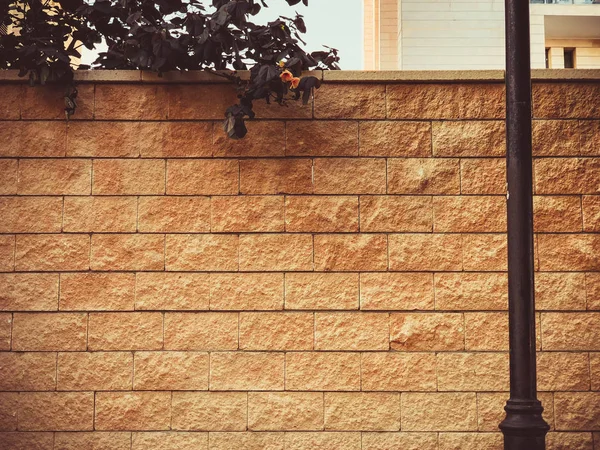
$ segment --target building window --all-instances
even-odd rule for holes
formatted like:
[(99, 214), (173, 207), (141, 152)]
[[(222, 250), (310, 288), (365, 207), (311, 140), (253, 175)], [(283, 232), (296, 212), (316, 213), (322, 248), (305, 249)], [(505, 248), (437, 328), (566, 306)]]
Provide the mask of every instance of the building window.
[(575, 49), (573, 48), (565, 48), (564, 51), (564, 67), (568, 69), (571, 68), (575, 68)]
[(545, 51), (545, 66), (546, 68), (550, 68), (550, 48), (546, 48)]

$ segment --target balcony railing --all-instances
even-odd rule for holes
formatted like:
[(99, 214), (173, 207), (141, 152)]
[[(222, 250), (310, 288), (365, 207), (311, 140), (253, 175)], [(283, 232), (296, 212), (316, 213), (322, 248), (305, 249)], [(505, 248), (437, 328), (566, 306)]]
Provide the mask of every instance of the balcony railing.
[(582, 4), (600, 4), (600, 0), (530, 0), (530, 3), (535, 4), (573, 4), (577, 5)]

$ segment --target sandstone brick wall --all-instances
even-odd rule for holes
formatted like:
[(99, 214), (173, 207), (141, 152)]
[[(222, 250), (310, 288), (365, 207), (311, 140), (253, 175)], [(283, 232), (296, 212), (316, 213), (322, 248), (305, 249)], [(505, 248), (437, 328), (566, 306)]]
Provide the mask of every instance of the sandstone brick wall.
[[(503, 448), (498, 430), (508, 389), (504, 144), (504, 96), (502, 83), (325, 83), (311, 107), (256, 106), (260, 119), (249, 124), (249, 138), (238, 142), (227, 140), (219, 126), (225, 108), (236, 100), (230, 86), (221, 84), (81, 83), (79, 111), (70, 123), (64, 122), (61, 91), (4, 82), (0, 86), (0, 449), (205, 449), (458, 450)], [(600, 450), (600, 240), (600, 86), (589, 82), (535, 83), (535, 207), (539, 390), (551, 428), (549, 449)]]

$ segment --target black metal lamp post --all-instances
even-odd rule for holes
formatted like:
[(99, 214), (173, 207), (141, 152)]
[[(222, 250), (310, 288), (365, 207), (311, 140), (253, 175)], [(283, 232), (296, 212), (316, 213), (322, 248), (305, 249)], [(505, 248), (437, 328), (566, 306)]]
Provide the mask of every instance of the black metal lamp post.
[(510, 346), (510, 398), (505, 406), (506, 416), (500, 427), (504, 435), (504, 450), (545, 450), (545, 436), (549, 427), (542, 417), (543, 408), (537, 397), (536, 368), (536, 350), (534, 286), (533, 233), (532, 134), (532, 108), (531, 91), (529, 5), (529, 0), (505, 0), (506, 30), (506, 99), (507, 171), (508, 190), (507, 197), (508, 227), (509, 338)]

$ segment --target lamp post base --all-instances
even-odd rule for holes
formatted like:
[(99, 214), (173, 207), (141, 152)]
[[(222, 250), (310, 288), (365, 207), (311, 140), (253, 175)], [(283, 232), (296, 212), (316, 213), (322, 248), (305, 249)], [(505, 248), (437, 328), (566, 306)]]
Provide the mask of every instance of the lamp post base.
[(538, 400), (508, 400), (505, 407), (506, 417), (499, 427), (504, 435), (504, 450), (545, 450), (545, 437), (550, 427), (542, 417), (543, 408), (541, 404)]

